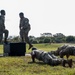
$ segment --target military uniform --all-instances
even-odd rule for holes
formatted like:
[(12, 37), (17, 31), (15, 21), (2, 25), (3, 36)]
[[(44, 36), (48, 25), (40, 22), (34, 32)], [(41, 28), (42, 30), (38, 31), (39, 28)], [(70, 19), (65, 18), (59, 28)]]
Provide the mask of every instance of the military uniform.
[(28, 43), (29, 45), (28, 51), (32, 46), (33, 48), (33, 46), (30, 42), (28, 36), (28, 34), (31, 28), (29, 23), (29, 19), (24, 17), (24, 14), (22, 13), (19, 14), (20, 18), (20, 23), (19, 27), (20, 29), (20, 33), (21, 41), (24, 42)]
[(28, 37), (28, 32), (29, 32), (31, 28), (30, 27), (29, 20), (26, 18), (22, 18), (24, 19), (20, 19), (20, 26), (19, 24), (20, 30), (20, 34), (21, 38), (24, 38), (21, 40), (25, 42), (26, 40), (28, 42), (29, 40), (27, 38), (27, 40), (24, 39)]
[[(31, 56), (32, 56), (32, 61), (35, 62), (35, 58), (44, 62), (44, 63), (51, 65), (51, 66), (56, 66), (56, 65), (59, 65), (62, 64), (63, 66), (65, 66), (65, 63), (68, 63), (69, 60), (68, 61), (66, 59), (65, 62), (64, 62), (64, 59), (61, 58), (59, 58), (54, 55), (52, 53), (49, 52), (42, 51), (35, 48), (32, 48)], [(71, 63), (68, 65), (72, 67), (72, 60), (70, 60)], [(63, 62), (64, 62), (64, 63)], [(62, 64), (63, 63), (63, 64)]]
[(25, 34), (28, 34), (29, 30), (30, 32), (30, 27), (29, 20), (26, 18), (22, 18), (24, 19), (20, 19), (20, 36), (25, 38)]
[(0, 17), (0, 44), (2, 42), (3, 36), (3, 32), (5, 34), (5, 38), (4, 40), (5, 42), (8, 36), (8, 30), (5, 29), (5, 23), (4, 25), (5, 19), (5, 18), (2, 14)]
[(61, 51), (68, 47), (70, 45), (65, 45), (58, 47), (59, 48), (55, 51), (51, 51), (51, 53), (57, 56), (59, 55), (60, 51)]
[(62, 49), (59, 53), (59, 54), (62, 59), (64, 55), (65, 56), (66, 54), (67, 59), (68, 59), (70, 55), (74, 55), (75, 57), (75, 46), (68, 45), (65, 49)]

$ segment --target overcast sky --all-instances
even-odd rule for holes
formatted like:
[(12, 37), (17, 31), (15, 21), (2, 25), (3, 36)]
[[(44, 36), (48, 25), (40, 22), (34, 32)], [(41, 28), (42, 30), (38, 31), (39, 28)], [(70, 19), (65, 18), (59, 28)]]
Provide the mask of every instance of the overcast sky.
[(31, 25), (31, 29), (29, 33), (29, 35), (32, 35), (38, 37), (36, 36), (40, 36), (40, 33), (43, 33), (48, 32), (54, 34), (59, 33), (63, 33), (65, 35), (74, 35), (75, 37), (75, 0), (0, 0), (0, 10), (3, 9), (6, 11), (6, 18), (5, 25), (6, 27), (9, 31), (9, 36), (12, 35), (19, 35), (19, 14), (20, 12), (24, 12), (25, 16), (25, 17), (29, 18), (29, 21)]

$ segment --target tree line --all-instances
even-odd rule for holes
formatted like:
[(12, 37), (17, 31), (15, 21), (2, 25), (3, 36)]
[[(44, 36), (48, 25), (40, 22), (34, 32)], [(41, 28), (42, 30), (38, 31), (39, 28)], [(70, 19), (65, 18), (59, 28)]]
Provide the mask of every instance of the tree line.
[[(54, 43), (75, 43), (75, 36), (69, 35), (71, 36), (65, 36), (65, 35), (61, 33), (57, 33), (53, 35), (50, 33), (44, 33), (39, 36), (41, 37), (29, 36), (29, 38), (31, 43), (33, 44), (46, 43), (51, 43), (49, 44)], [(19, 36), (9, 36), (8, 41), (11, 42), (20, 42), (20, 40), (21, 40)]]

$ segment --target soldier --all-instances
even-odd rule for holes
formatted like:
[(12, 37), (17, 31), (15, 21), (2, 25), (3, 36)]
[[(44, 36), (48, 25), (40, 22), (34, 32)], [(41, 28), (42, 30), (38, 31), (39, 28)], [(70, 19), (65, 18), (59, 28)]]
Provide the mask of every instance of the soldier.
[(6, 16), (5, 10), (1, 10), (0, 13), (1, 13), (0, 18), (0, 44), (2, 42), (3, 36), (3, 32), (5, 37), (4, 39), (4, 43), (7, 43), (8, 34), (8, 30), (6, 29), (5, 28), (5, 14)]
[(70, 45), (65, 45), (58, 47), (59, 48), (55, 51), (51, 51), (51, 53), (57, 56), (59, 55), (60, 51), (61, 51), (68, 47)]
[(43, 61), (43, 62), (52, 66), (56, 66), (62, 64), (62, 65), (64, 68), (66, 63), (67, 65), (68, 63), (69, 67), (72, 67), (72, 59), (66, 60), (65, 60), (61, 58), (56, 57), (56, 56), (49, 52), (45, 52), (37, 49), (38, 48), (32, 48), (31, 57), (32, 55), (32, 61), (35, 62), (35, 58), (41, 61)]
[(66, 54), (67, 60), (71, 54), (72, 55), (75, 56), (75, 46), (73, 46), (69, 45), (69, 46), (59, 52), (60, 57), (63, 58)]
[(19, 24), (20, 31), (20, 35), (22, 42), (27, 42), (29, 45), (29, 49), (28, 50), (32, 47), (34, 46), (30, 43), (28, 36), (28, 34), (31, 28), (30, 29), (29, 19), (24, 17), (24, 13), (22, 11), (20, 14), (19, 12), (20, 22), (20, 26)]

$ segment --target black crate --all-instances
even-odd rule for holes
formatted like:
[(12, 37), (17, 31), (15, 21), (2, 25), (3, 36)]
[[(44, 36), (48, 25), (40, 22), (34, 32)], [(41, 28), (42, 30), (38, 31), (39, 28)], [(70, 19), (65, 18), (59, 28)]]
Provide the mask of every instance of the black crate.
[[(11, 56), (25, 56), (26, 50), (26, 43), (11, 43), (7, 45), (9, 45), (8, 48), (9, 46), (9, 51), (8, 55)], [(7, 52), (5, 50), (8, 50), (6, 48), (8, 47), (5, 47), (4, 50), (4, 52)]]

